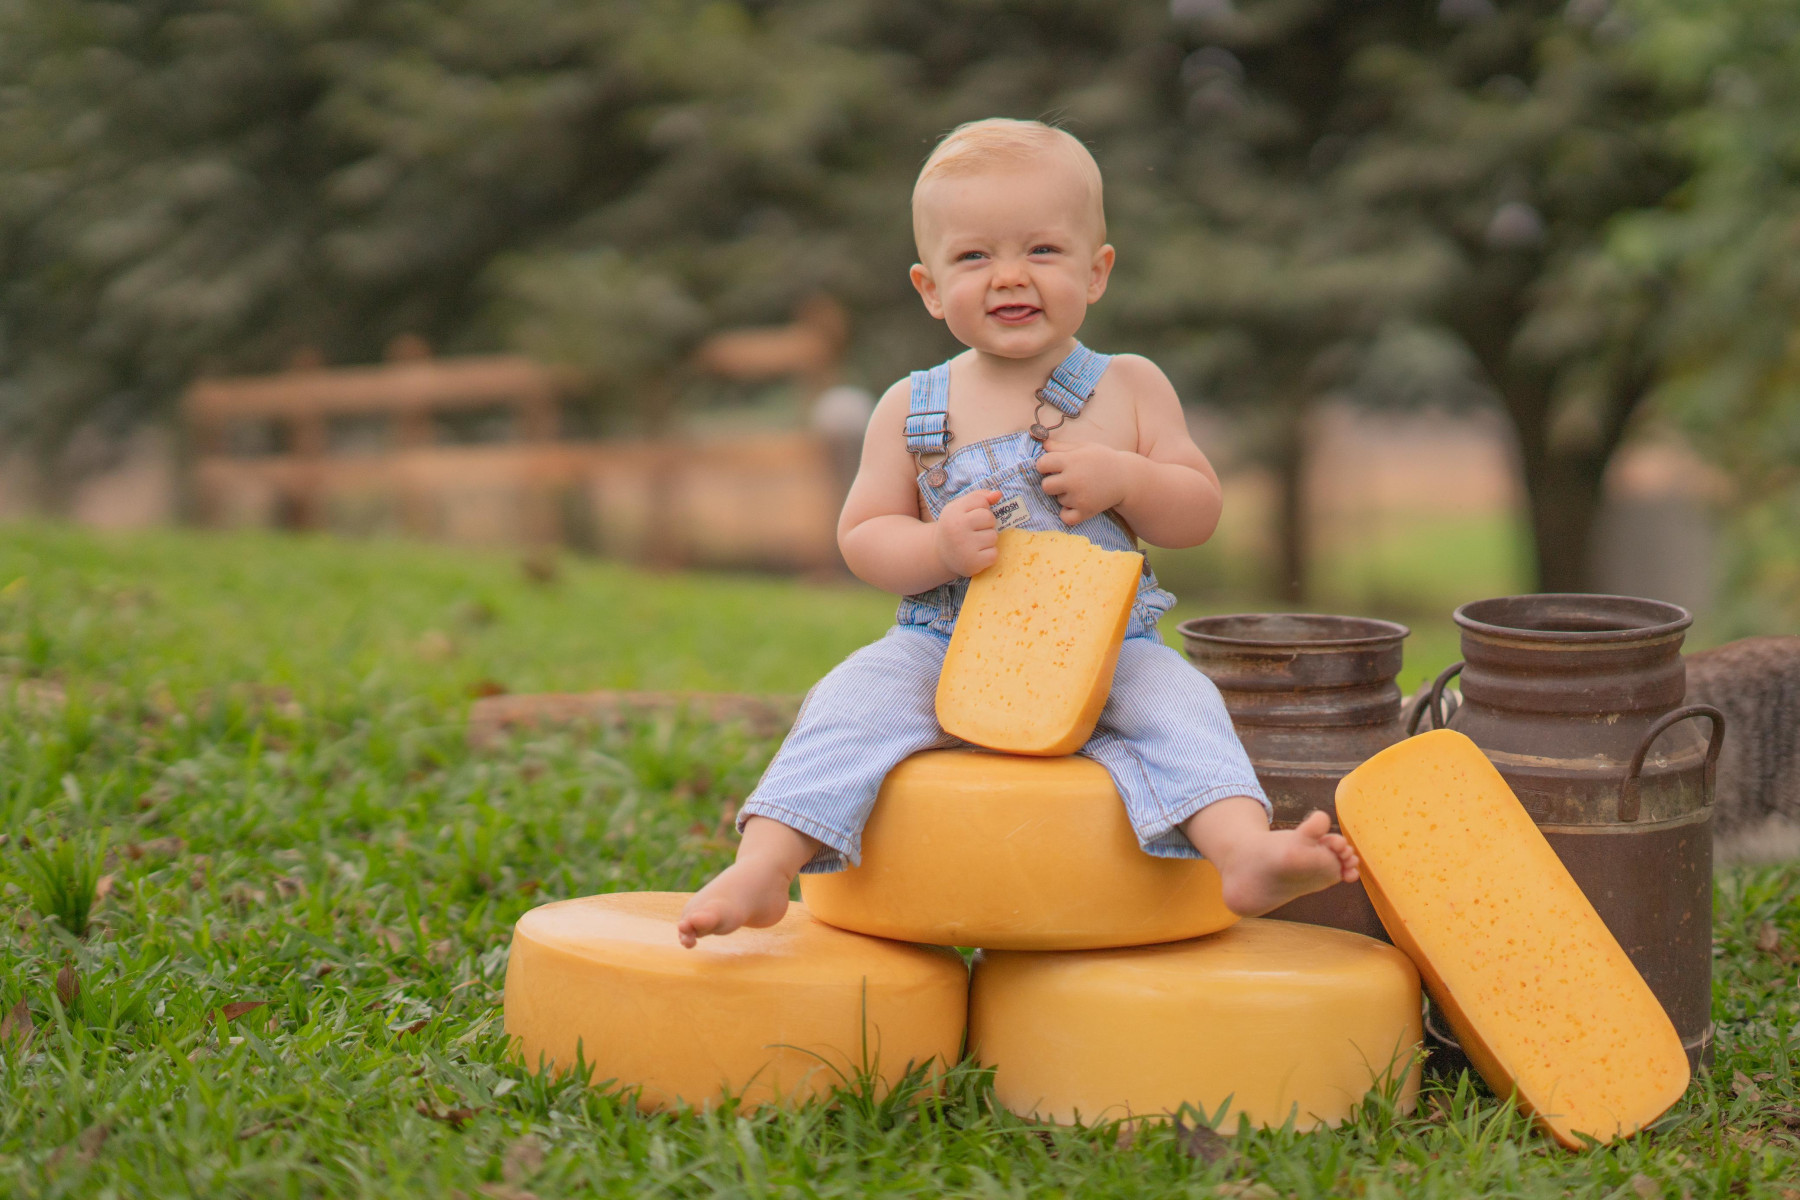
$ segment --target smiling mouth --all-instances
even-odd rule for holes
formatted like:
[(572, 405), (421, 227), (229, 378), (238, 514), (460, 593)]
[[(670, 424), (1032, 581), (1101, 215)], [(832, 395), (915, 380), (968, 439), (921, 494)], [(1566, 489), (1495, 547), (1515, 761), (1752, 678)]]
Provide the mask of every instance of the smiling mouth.
[(1042, 310), (1036, 306), (1021, 304), (999, 306), (989, 311), (989, 315), (1006, 324), (1022, 324), (1036, 317)]

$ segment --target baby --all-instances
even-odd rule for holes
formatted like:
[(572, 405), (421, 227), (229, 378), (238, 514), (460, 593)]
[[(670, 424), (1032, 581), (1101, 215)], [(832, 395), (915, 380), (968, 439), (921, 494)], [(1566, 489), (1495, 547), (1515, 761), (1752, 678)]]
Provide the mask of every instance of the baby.
[[(796, 873), (838, 871), (860, 859), (860, 836), (885, 775), (901, 760), (921, 750), (958, 744), (935, 721), (937, 676), (970, 578), (995, 562), (998, 528), (1071, 530), (1110, 550), (1135, 550), (1137, 537), (1167, 548), (1196, 546), (1212, 535), (1221, 510), (1220, 485), (1210, 464), (1188, 435), (1180, 403), (1165, 375), (1144, 357), (1096, 355), (1073, 336), (1106, 288), (1115, 250), (1106, 244), (1101, 175), (1093, 158), (1074, 136), (1039, 122), (991, 119), (958, 127), (935, 148), (920, 172), (911, 200), (918, 257), (910, 276), (926, 307), (968, 350), (887, 390), (870, 421), (858, 471), (837, 528), (842, 556), (860, 579), (902, 596), (895, 627), (831, 671), (807, 696), (794, 727), (737, 817), (742, 839), (736, 861), (691, 898), (678, 921), (681, 943), (781, 919)], [(1162, 857), (1206, 857), (1219, 869), (1226, 905), (1243, 916), (1263, 913), (1299, 896), (1357, 876), (1357, 856), (1318, 811), (1292, 830), (1271, 831), (1269, 805), (1211, 681), (1159, 640), (1155, 622), (1174, 602), (1145, 566), (1108, 701), (1084, 753), (1109, 769), (1144, 852)]]

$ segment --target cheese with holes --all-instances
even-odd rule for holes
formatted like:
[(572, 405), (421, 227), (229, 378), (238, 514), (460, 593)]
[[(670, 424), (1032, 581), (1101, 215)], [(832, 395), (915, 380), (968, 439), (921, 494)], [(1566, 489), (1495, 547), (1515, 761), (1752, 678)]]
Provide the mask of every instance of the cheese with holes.
[(1377, 754), (1339, 782), (1336, 795), (1340, 826), (1356, 848), (1368, 893), (1395, 943), (1413, 957), (1469, 1058), (1498, 1095), (1513, 1094), (1561, 1144), (1575, 1149), (1585, 1135), (1604, 1141), (1631, 1134), (1664, 1113), (1686, 1090), (1690, 1070), (1678, 1035), (1660, 1004), (1496, 769), (1468, 737), (1447, 729), (1415, 736)]
[(995, 1067), (994, 1092), (1004, 1107), (1022, 1116), (1067, 1123), (1173, 1114), (1185, 1103), (1224, 1132), (1235, 1130), (1242, 1115), (1254, 1126), (1280, 1126), (1291, 1119), (1301, 1131), (1341, 1123), (1374, 1088), (1410, 1111), (1418, 1091), (1421, 995), (1418, 974), (1400, 950), (1356, 933), (1283, 921), (1247, 919), (1222, 932), (1195, 940), (1141, 948), (1057, 953), (981, 952), (973, 970), (970, 1007), (970, 1049), (980, 1063)]
[(1030, 758), (956, 749), (920, 753), (902, 762), (886, 778), (862, 837), (862, 864), (838, 873), (801, 875), (801, 893), (814, 916), (847, 930), (910, 941), (1007, 949), (1065, 949), (1146, 944), (1194, 937), (1226, 927), (1238, 918), (1223, 905), (1219, 875), (1208, 861), (1151, 857), (1141, 849), (1107, 769), (1087, 757)]
[(997, 562), (971, 580), (942, 668), (935, 701), (939, 723), (947, 732), (975, 745), (1018, 754), (1057, 756), (1074, 753), (1087, 742), (1106, 702), (1119, 650), (1129, 622), (1144, 559), (1137, 552), (1104, 550), (1079, 534), (1004, 530), (999, 533)]
[(796, 903), (774, 927), (705, 938), (691, 951), (679, 945), (674, 925), (688, 893), (616, 893), (545, 904), (526, 913), (516, 924), (505, 982), (504, 1027), (529, 1070), (547, 1062), (561, 1075), (583, 1061), (589, 1081), (638, 1090), (638, 1105), (647, 1111), (683, 1104), (704, 1109), (733, 1094), (750, 1106), (804, 1099), (871, 1071), (885, 1092), (915, 1064), (951, 1065), (960, 1057), (966, 1013), (967, 970), (955, 952), (863, 937), (822, 924)]

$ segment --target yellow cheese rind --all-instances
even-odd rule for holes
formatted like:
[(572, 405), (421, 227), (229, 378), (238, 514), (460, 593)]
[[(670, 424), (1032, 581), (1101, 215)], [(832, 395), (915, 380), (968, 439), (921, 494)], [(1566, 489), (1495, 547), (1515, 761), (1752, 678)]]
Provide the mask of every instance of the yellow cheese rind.
[(847, 930), (908, 941), (1005, 949), (1049, 950), (1138, 945), (1196, 937), (1228, 926), (1238, 919), (1223, 903), (1219, 874), (1209, 861), (1156, 858), (1142, 852), (1108, 771), (1088, 758), (1026, 758), (959, 748), (915, 754), (889, 773), (863, 834), (861, 865), (838, 873), (801, 875), (801, 892), (813, 916)]
[(1128, 625), (1144, 560), (1137, 552), (1104, 550), (1079, 534), (1002, 529), (995, 564), (971, 579), (942, 668), (935, 701), (939, 724), (949, 733), (973, 744), (1011, 753), (1047, 756), (1069, 755), (1086, 744), (1106, 703), (1119, 650)]
[(1418, 973), (1402, 953), (1383, 943), (1345, 931), (1272, 920), (1248, 919), (1207, 938), (1143, 948), (1044, 954), (984, 951), (977, 957), (970, 991), (970, 1053), (995, 1069), (994, 1091), (1001, 1104), (1018, 1115), (1068, 1124), (1174, 1113), (1185, 1103), (1230, 1130), (1245, 1116), (1256, 1126), (1280, 1126), (1291, 1118), (1302, 1131), (1346, 1120), (1371, 1089), (1395, 1088), (1402, 1109), (1412, 1109), (1419, 1084), (1420, 992)]
[(1604, 1142), (1634, 1133), (1666, 1111), (1686, 1091), (1690, 1071), (1680, 1039), (1665, 1011), (1495, 768), (1467, 736), (1446, 729), (1420, 735), (1384, 750), (1341, 780), (1335, 793), (1340, 824), (1360, 856), (1367, 891), (1389, 934), (1417, 965), (1470, 1060), (1498, 1095), (1512, 1095), (1561, 1144), (1576, 1149), (1585, 1135)]
[(575, 1068), (578, 1047), (590, 1080), (639, 1089), (638, 1105), (647, 1112), (677, 1105), (711, 1108), (730, 1093), (751, 1107), (820, 1095), (871, 1066), (883, 1091), (913, 1066), (934, 1058), (939, 1068), (959, 1060), (966, 1015), (967, 971), (953, 951), (860, 937), (818, 922), (796, 903), (774, 927), (703, 939), (693, 951), (679, 945), (674, 927), (687, 893), (617, 893), (556, 902), (530, 910), (516, 923), (505, 983), (504, 1027), (528, 1069), (547, 1061), (560, 1075)]

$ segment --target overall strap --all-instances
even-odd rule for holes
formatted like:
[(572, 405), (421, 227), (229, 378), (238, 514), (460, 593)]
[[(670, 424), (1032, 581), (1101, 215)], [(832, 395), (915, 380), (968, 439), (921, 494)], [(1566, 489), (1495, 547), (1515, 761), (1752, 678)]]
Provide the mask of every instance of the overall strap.
[[(1050, 379), (1035, 394), (1038, 406), (1028, 431), (1031, 438), (1040, 444), (1046, 443), (1052, 433), (1068, 419), (1079, 417), (1085, 404), (1092, 396), (1099, 380), (1111, 362), (1111, 356), (1097, 354), (1077, 342), (1074, 350), (1052, 371)], [(1055, 425), (1045, 426), (1042, 416), (1045, 405), (1053, 406), (1061, 413)]]
[(1111, 356), (1099, 354), (1077, 342), (1074, 350), (1052, 372), (1049, 380), (1036, 394), (1038, 401), (1052, 405), (1069, 417), (1079, 416), (1083, 406), (1092, 396), (1099, 380), (1110, 364)]
[(906, 448), (916, 459), (923, 454), (946, 454), (951, 438), (948, 423), (949, 363), (945, 362), (927, 371), (913, 371), (910, 376), (910, 396), (909, 413), (905, 422)]

